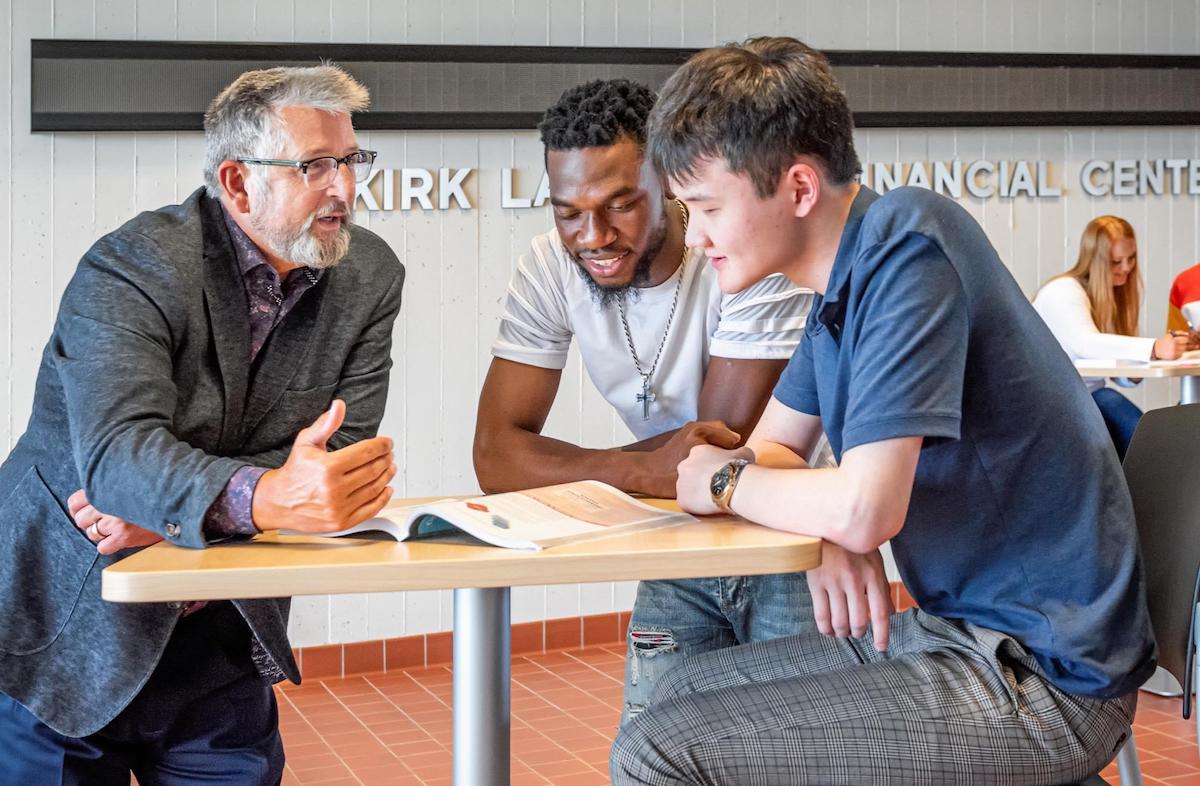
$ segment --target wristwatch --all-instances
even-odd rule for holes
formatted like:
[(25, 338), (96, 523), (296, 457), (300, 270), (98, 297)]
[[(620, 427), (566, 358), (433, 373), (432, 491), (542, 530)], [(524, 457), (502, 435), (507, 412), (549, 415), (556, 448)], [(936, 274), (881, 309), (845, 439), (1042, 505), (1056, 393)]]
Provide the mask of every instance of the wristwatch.
[(744, 467), (752, 462), (745, 459), (734, 459), (725, 464), (712, 475), (710, 482), (710, 492), (713, 503), (722, 511), (727, 513), (731, 512), (731, 500), (741, 472)]

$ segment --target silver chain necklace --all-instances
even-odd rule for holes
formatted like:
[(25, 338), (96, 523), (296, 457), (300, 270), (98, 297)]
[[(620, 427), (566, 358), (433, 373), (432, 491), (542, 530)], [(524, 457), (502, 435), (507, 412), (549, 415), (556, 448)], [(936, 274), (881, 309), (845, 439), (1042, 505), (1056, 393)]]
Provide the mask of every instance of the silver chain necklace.
[[(685, 242), (678, 271), (679, 275), (666, 325), (655, 356), (649, 370), (644, 371), (634, 344), (626, 315), (625, 306), (627, 291), (622, 293), (621, 298), (618, 302), (618, 308), (628, 347), (637, 372), (642, 379), (642, 391), (636, 395), (637, 402), (641, 404), (643, 409), (643, 420), (650, 420), (650, 404), (657, 398), (651, 387), (651, 379), (659, 364), (678, 304), (680, 293), (685, 272), (684, 268), (688, 250)], [(683, 222), (683, 230), (686, 235), (688, 215), (680, 200), (675, 200)]]

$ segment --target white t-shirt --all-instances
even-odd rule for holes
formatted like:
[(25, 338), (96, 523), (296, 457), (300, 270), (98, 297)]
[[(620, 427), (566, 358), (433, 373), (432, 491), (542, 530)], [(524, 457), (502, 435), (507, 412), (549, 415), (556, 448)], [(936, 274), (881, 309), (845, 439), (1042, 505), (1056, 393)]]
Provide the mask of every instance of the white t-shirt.
[(811, 290), (799, 289), (782, 276), (772, 276), (735, 295), (726, 295), (718, 288), (716, 272), (700, 250), (689, 250), (680, 269), (659, 286), (632, 291), (625, 307), (630, 331), (643, 370), (649, 370), (662, 341), (679, 278), (682, 274), (678, 305), (650, 385), (654, 396), (648, 420), (643, 418), (642, 379), (635, 368), (616, 303), (601, 308), (582, 272), (566, 252), (555, 230), (534, 238), (529, 254), (521, 256), (509, 287), (498, 336), (491, 351), (495, 357), (544, 368), (563, 369), (573, 335), (592, 382), (639, 440), (675, 429), (697, 418), (699, 397), (710, 355), (738, 359), (789, 359), (800, 340), (813, 296)]
[[(1061, 277), (1052, 280), (1042, 287), (1034, 297), (1033, 306), (1046, 323), (1071, 360), (1150, 360), (1155, 339), (1100, 332), (1093, 319), (1090, 300), (1083, 286), (1074, 277)], [(1089, 390), (1094, 391), (1104, 386), (1104, 378), (1084, 378)]]

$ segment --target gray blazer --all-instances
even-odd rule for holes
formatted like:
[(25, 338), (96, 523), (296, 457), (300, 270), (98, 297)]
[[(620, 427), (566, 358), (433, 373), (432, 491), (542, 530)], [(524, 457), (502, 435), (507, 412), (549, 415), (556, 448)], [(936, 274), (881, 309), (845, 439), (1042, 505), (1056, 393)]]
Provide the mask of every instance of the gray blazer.
[[(67, 736), (84, 736), (102, 728), (128, 704), (150, 676), (180, 615), (179, 603), (115, 604), (100, 599), (100, 571), (122, 555), (103, 557), (69, 517), (65, 500), (80, 487), (98, 509), (143, 526), (182, 546), (203, 547), (202, 519), (233, 473), (245, 465), (280, 466), (295, 435), (339, 397), (347, 402), (347, 421), (330, 442), (331, 450), (375, 434), (384, 411), (391, 360), (391, 331), (400, 306), (404, 268), (382, 238), (355, 226), (348, 258), (322, 276), (271, 335), (253, 367), (249, 365), (248, 304), (220, 207), (200, 190), (181, 204), (142, 214), (100, 240), (85, 254), (66, 290), (38, 374), (32, 415), (25, 432), (0, 470), (0, 688), (51, 727)], [(300, 681), (287, 638), (288, 599), (235, 601), (275, 672)]]

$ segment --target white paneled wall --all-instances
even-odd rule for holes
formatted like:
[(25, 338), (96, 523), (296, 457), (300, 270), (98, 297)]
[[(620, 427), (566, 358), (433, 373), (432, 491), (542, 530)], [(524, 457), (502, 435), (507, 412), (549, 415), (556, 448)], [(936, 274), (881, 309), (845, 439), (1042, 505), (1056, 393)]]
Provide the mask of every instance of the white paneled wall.
[[(339, 0), (5, 0), (0, 6), (7, 55), (0, 58), (0, 80), (10, 98), (0, 104), (0, 455), (7, 453), (23, 429), (31, 407), (35, 371), (62, 290), (87, 246), (137, 212), (179, 200), (200, 183), (200, 134), (29, 134), (29, 39), (78, 38), (553, 45), (706, 46), (755, 34), (787, 33), (823, 48), (1199, 54), (1197, 0), (747, 0)], [(381, 151), (381, 167), (475, 168), (466, 188), (476, 209), (359, 214), (360, 220), (390, 242), (409, 267), (405, 304), (395, 332), (395, 365), (384, 431), (396, 438), (402, 496), (474, 491), (470, 454), (475, 405), (511, 265), (531, 237), (549, 225), (547, 211), (500, 209), (500, 170), (514, 166), (527, 194), (540, 174), (541, 149), (534, 133), (386, 133), (362, 134), (363, 144)], [(1086, 159), (1200, 158), (1200, 134), (1184, 129), (870, 130), (858, 134), (861, 157), (867, 162), (1042, 159), (1057, 163), (1066, 189), (1061, 199), (962, 200), (983, 225), (1027, 293), (1072, 260), (1079, 233), (1092, 216), (1111, 211), (1129, 218), (1138, 230), (1147, 297), (1142, 329), (1155, 333), (1165, 324), (1165, 296), (1173, 275), (1200, 258), (1196, 196), (1091, 199), (1080, 191), (1073, 175)], [(451, 605), (448, 591), (297, 598), (292, 625), (296, 645), (388, 637), (450, 629)], [(554, 435), (591, 446), (615, 445), (627, 436), (572, 359), (547, 429)], [(515, 589), (512, 614), (517, 622), (630, 608), (633, 586), (605, 584)], [(1166, 405), (1178, 395), (1176, 385), (1151, 381), (1132, 397), (1146, 407)]]

